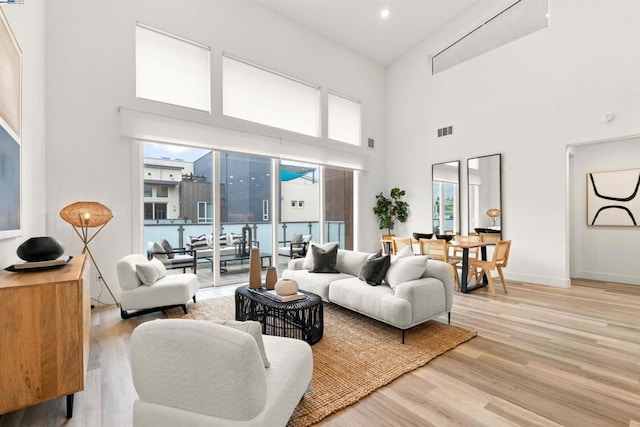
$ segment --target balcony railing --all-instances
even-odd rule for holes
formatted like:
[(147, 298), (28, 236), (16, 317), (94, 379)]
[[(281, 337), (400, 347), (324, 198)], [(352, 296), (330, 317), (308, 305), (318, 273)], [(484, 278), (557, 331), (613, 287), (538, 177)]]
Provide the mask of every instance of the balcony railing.
[[(145, 220), (144, 227), (144, 247), (142, 251), (146, 251), (147, 242), (151, 241), (160, 243), (164, 238), (174, 247), (184, 247), (190, 237), (212, 234), (212, 224), (192, 223), (187, 220), (176, 219), (174, 220)], [(262, 252), (271, 253), (272, 243), (271, 223), (226, 222), (220, 225), (220, 235), (231, 233), (233, 234), (242, 235), (242, 229), (247, 226), (251, 227), (253, 240), (258, 241)], [(286, 222), (278, 224), (278, 246), (282, 245), (286, 242), (290, 241), (294, 234), (312, 234), (312, 241), (319, 241), (319, 222), (308, 222)], [(339, 248), (344, 248), (345, 240), (345, 225), (343, 221), (326, 221), (325, 226), (325, 241), (339, 241)]]

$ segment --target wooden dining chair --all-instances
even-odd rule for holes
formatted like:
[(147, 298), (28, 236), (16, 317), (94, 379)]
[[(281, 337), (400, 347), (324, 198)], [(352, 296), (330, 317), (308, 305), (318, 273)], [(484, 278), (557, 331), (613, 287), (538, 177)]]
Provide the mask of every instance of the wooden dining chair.
[[(487, 277), (488, 285), (491, 293), (495, 298), (496, 294), (494, 284), (494, 279), (500, 279), (505, 293), (507, 293), (507, 285), (503, 275), (502, 269), (506, 267), (507, 265), (510, 249), (511, 240), (504, 241), (497, 241), (491, 261), (485, 261), (478, 259), (469, 260), (471, 267), (481, 269), (481, 279), (483, 275)], [(495, 269), (498, 273), (498, 276), (492, 276), (491, 271)]]
[[(463, 248), (460, 247), (452, 246), (449, 256), (449, 260), (458, 260), (457, 268), (462, 270)], [(481, 270), (470, 265), (469, 271), (467, 275), (467, 281), (468, 283), (473, 276), (477, 284), (479, 281)], [(478, 235), (472, 235), (466, 236), (458, 235), (455, 239), (456, 241), (465, 242), (477, 242), (481, 241), (481, 237)], [(468, 253), (469, 260), (474, 259), (480, 259), (479, 252), (479, 247), (469, 248)]]
[(382, 234), (381, 237), (380, 241), (381, 245), (381, 249), (383, 254), (392, 253), (393, 249), (392, 239), (396, 235), (392, 234)]
[(462, 260), (449, 259), (449, 246), (447, 241), (439, 239), (425, 239), (423, 238), (419, 239), (420, 253), (428, 258), (443, 261), (449, 263), (454, 269), (454, 279), (457, 286), (460, 287), (460, 279), (457, 271), (458, 269), (458, 265)]
[(413, 249), (411, 239), (410, 237), (403, 238), (399, 237), (393, 237), (392, 240), (392, 254), (396, 254), (405, 247), (409, 247), (413, 254)]
[(482, 242), (489, 243), (496, 243), (501, 240), (500, 239), (500, 233), (479, 233), (479, 236)]

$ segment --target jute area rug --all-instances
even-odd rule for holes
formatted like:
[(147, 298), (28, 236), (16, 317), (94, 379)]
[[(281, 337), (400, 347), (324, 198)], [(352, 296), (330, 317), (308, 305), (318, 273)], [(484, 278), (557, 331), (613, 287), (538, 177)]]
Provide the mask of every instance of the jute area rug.
[[(300, 427), (309, 426), (354, 403), (404, 374), (424, 365), (436, 357), (474, 337), (477, 333), (431, 320), (406, 332), (405, 344), (401, 344), (401, 330), (332, 304), (324, 303), (324, 334), (322, 339), (312, 346), (314, 370), (310, 390), (301, 400), (288, 423), (288, 427)], [(235, 319), (234, 298), (230, 296), (202, 301), (189, 306), (189, 312), (186, 316), (180, 308), (165, 311), (166, 317), (204, 320), (217, 319)]]

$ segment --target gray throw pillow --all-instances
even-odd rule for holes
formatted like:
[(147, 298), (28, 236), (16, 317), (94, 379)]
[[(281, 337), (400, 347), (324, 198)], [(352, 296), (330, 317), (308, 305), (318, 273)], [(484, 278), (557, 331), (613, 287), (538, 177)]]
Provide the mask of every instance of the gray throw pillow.
[(296, 245), (302, 244), (303, 238), (302, 234), (297, 234), (296, 232), (291, 239), (291, 244)]
[(337, 242), (330, 242), (320, 245), (314, 242), (310, 242), (308, 250), (303, 263), (302, 268), (303, 269), (309, 270), (313, 268), (314, 264), (313, 252), (310, 248), (316, 246), (321, 248), (325, 250), (331, 250), (335, 245), (336, 249), (340, 244)]
[(173, 252), (174, 250), (170, 243), (165, 239), (163, 239), (161, 243), (161, 245), (167, 254), (167, 256), (169, 259), (173, 259), (175, 254)]
[(154, 257), (161, 260), (165, 259), (165, 261), (168, 257), (166, 253), (164, 248), (159, 244), (156, 242), (154, 242), (151, 250), (154, 254)]
[(372, 286), (376, 286), (381, 285), (390, 266), (390, 255), (382, 255), (379, 253), (368, 258), (363, 265), (359, 273), (358, 278), (363, 281)]
[(339, 273), (336, 267), (337, 261), (338, 244), (326, 250), (318, 246), (313, 245), (311, 249), (313, 258), (313, 267), (310, 271), (310, 273)]

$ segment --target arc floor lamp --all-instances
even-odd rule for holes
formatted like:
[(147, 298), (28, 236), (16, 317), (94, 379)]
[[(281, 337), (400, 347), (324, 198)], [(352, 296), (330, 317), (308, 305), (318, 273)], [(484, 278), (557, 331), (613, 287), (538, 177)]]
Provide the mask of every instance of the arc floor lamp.
[[(79, 201), (64, 207), (60, 212), (60, 216), (73, 227), (74, 230), (81, 240), (84, 246), (82, 252), (88, 254), (98, 273), (98, 279), (102, 281), (106, 287), (114, 301), (119, 305), (119, 303), (104, 278), (89, 248), (89, 244), (114, 216), (109, 208), (98, 202)], [(100, 227), (90, 235), (89, 228), (95, 228)]]

